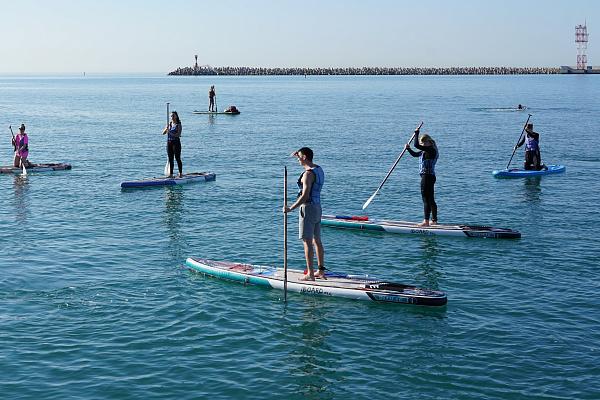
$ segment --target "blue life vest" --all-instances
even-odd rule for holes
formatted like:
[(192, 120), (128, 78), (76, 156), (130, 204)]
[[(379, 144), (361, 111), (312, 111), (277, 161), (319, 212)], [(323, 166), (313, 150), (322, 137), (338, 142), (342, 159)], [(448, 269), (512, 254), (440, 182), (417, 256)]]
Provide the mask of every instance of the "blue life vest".
[(529, 137), (527, 134), (525, 143), (526, 145), (526, 151), (536, 151), (539, 147), (538, 139), (537, 141), (536, 139)]
[[(316, 166), (316, 167), (309, 170), (313, 172), (315, 177), (307, 203), (312, 204), (320, 204), (320, 195), (322, 187), (324, 183), (324, 172), (320, 166)], [(306, 171), (300, 175), (300, 177), (297, 182), (297, 184), (299, 189), (298, 194), (299, 198), (302, 194), (303, 186), (302, 181), (302, 177)]]
[(432, 159), (425, 159), (426, 152), (422, 150), (419, 160), (419, 171), (420, 175), (428, 174), (431, 175), (435, 175), (435, 166), (437, 162), (439, 155), (438, 149), (436, 145), (435, 148), (435, 157)]

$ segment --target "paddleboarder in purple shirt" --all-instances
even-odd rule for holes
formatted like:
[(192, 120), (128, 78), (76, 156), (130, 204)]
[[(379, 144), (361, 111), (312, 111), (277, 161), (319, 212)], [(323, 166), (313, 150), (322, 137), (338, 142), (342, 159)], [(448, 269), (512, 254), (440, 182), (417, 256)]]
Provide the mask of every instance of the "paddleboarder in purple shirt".
[(528, 123), (525, 130), (526, 133), (517, 144), (515, 147), (515, 150), (525, 144), (525, 153), (524, 170), (535, 170), (537, 171), (546, 168), (541, 161), (541, 155), (539, 143), (539, 133), (533, 131), (533, 123)]

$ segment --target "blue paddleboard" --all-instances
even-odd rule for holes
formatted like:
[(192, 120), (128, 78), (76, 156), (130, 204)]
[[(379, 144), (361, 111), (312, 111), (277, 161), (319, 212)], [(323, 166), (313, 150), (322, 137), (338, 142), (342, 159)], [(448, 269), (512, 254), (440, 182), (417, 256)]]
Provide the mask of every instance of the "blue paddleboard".
[(521, 178), (547, 175), (565, 172), (566, 168), (564, 165), (548, 165), (547, 169), (537, 170), (511, 169), (495, 170), (492, 172), (495, 177), (500, 178)]

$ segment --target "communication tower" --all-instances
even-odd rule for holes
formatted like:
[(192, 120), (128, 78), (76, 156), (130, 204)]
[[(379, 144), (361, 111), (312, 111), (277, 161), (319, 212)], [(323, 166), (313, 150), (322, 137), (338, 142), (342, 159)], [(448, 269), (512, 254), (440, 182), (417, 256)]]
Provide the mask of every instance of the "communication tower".
[(588, 36), (586, 23), (583, 25), (578, 25), (574, 28), (576, 29), (575, 35), (576, 37), (575, 42), (577, 46), (578, 53), (577, 58), (577, 69), (585, 70), (587, 65), (587, 57), (586, 53), (588, 40)]

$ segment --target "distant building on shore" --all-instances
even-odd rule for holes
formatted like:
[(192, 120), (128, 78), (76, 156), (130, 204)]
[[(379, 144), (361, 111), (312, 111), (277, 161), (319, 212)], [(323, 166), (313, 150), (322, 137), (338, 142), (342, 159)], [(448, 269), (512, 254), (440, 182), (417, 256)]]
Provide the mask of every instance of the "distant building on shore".
[(587, 66), (585, 69), (579, 69), (568, 66), (561, 66), (559, 72), (561, 74), (600, 74), (600, 67)]

